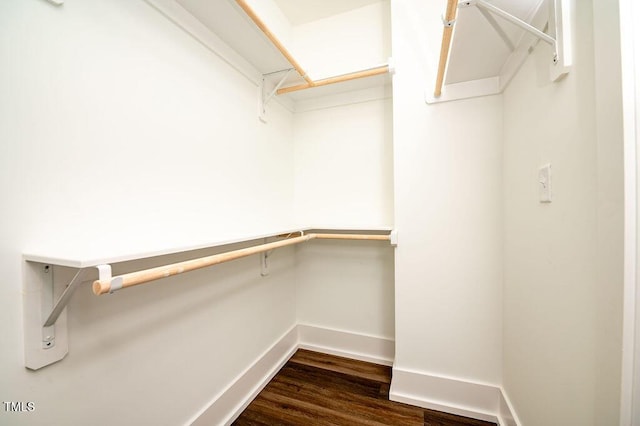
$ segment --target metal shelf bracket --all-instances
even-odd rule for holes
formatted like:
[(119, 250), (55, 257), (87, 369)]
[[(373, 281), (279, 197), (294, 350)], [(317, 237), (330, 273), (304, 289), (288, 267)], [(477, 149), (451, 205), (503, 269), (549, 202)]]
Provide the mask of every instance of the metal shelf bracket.
[(503, 40), (507, 46), (511, 51), (515, 50), (515, 46), (492, 16), (497, 16), (517, 26), (550, 45), (553, 50), (553, 54), (551, 68), (551, 80), (556, 81), (568, 73), (568, 68), (571, 64), (570, 43), (568, 32), (568, 9), (567, 2), (563, 0), (554, 0), (550, 11), (549, 28), (555, 29), (554, 36), (544, 33), (533, 26), (488, 2), (485, 0), (463, 0), (458, 3), (458, 8), (463, 8), (476, 6), (485, 18)]
[[(88, 273), (94, 267), (82, 268), (78, 269), (74, 276), (63, 289), (58, 289), (59, 285), (54, 278), (54, 269), (52, 265), (34, 262), (25, 262), (23, 289), (25, 362), (27, 368), (35, 370), (58, 361), (65, 357), (68, 351), (67, 324), (65, 309), (78, 286), (90, 277)], [(100, 279), (106, 279), (111, 277), (111, 265), (100, 265), (94, 268), (97, 268)], [(55, 300), (55, 295), (62, 290), (59, 297)]]
[[(266, 106), (269, 102), (277, 93), (277, 92), (283, 85), (286, 81), (292, 71), (294, 71), (294, 67), (289, 69), (283, 70), (263, 75), (262, 81), (258, 89), (259, 91), (259, 119), (266, 123)], [(273, 74), (280, 73), (282, 72), (286, 73), (283, 76), (269, 94), (265, 94), (265, 90), (266, 86), (265, 81), (265, 76)]]

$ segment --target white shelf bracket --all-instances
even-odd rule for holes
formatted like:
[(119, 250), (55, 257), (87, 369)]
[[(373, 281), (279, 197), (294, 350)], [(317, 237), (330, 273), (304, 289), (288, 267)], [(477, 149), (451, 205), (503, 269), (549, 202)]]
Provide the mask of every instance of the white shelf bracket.
[(553, 54), (551, 68), (551, 81), (557, 81), (567, 73), (571, 61), (569, 45), (567, 41), (569, 24), (568, 18), (569, 8), (567, 0), (554, 0), (549, 19), (549, 28), (554, 28), (555, 38), (541, 31), (524, 21), (493, 5), (485, 0), (465, 0), (459, 4), (459, 7), (477, 6), (481, 12), (509, 47), (513, 50), (513, 45), (491, 15), (499, 17), (517, 26), (550, 45), (553, 50)]
[[(259, 119), (266, 123), (266, 106), (272, 98), (276, 95), (278, 91), (286, 81), (290, 74), (295, 68), (290, 68), (290, 69), (274, 72), (276, 73), (265, 74), (259, 87)], [(265, 95), (265, 76), (271, 74), (280, 73), (282, 72), (286, 72), (269, 94)]]
[(556, 40), (552, 37), (532, 26), (526, 22), (493, 5), (494, 4), (489, 3), (484, 0), (475, 0), (475, 3), (478, 8), (482, 9), (506, 20), (546, 42), (552, 46), (556, 46)]
[[(25, 262), (23, 290), (23, 298), (25, 361), (25, 366), (30, 369), (35, 370), (56, 362), (64, 358), (68, 351), (68, 335), (65, 309), (75, 291), (83, 281), (87, 279), (87, 273), (91, 268), (80, 268), (71, 280), (64, 288), (59, 297), (55, 298), (57, 284), (54, 279), (54, 270), (53, 265), (33, 262)], [(106, 278), (105, 274), (111, 275), (111, 269), (109, 265), (97, 266), (101, 278)]]
[(266, 106), (271, 99), (275, 96), (277, 92), (282, 86), (285, 82), (289, 75), (293, 70), (293, 68), (290, 69), (286, 70), (286, 72), (279, 82), (277, 84), (275, 87), (263, 101), (263, 106), (267, 107)]
[[(52, 327), (56, 322), (62, 312), (66, 307), (76, 289), (83, 279), (87, 270), (86, 268), (78, 270), (74, 277), (54, 304), (50, 304), (53, 306), (43, 325), (44, 328)], [(52, 293), (53, 295), (53, 288)]]

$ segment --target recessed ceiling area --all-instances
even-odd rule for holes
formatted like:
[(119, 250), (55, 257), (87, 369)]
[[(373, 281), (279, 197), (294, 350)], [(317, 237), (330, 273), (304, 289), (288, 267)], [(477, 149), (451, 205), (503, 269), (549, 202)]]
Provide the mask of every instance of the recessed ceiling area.
[(273, 0), (285, 15), (293, 26), (299, 25), (325, 18), (382, 1), (383, 0)]

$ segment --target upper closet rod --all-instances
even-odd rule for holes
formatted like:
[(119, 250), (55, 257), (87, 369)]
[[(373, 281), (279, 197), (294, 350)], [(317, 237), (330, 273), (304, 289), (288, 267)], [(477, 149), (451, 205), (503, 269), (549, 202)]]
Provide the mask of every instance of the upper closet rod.
[(308, 76), (306, 72), (285, 47), (269, 29), (245, 0), (236, 0), (237, 3), (265, 35), (269, 39), (306, 82), (306, 83), (279, 89), (275, 92), (279, 95), (300, 90), (342, 82), (388, 73), (390, 69), (388, 65), (381, 66), (320, 80), (313, 80)]
[(307, 83), (278, 89), (277, 92), (278, 95), (306, 89), (313, 87), (317, 87), (362, 78), (389, 73), (389, 65), (382, 65), (377, 67), (342, 75), (319, 80), (315, 80), (312, 84)]
[(97, 295), (109, 293), (125, 288), (167, 277), (222, 263), (275, 249), (308, 241), (314, 239), (370, 240), (390, 241), (390, 235), (348, 234), (334, 234), (312, 233), (279, 241), (246, 248), (163, 266), (134, 272), (114, 277), (109, 280), (96, 280), (93, 284), (93, 292)]
[(435, 98), (441, 96), (445, 73), (451, 42), (453, 30), (453, 26), (455, 22), (457, 10), (457, 0), (448, 0), (446, 14), (443, 18), (443, 22), (444, 26), (439, 64), (434, 94)]

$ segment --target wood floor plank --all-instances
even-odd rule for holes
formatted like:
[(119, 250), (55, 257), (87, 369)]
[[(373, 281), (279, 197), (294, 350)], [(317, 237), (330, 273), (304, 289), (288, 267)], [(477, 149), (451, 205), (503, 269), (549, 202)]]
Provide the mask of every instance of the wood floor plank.
[(284, 367), (273, 382), (284, 381), (302, 387), (311, 387), (333, 393), (347, 393), (374, 398), (378, 398), (380, 389), (383, 384), (379, 382), (354, 376), (349, 376), (342, 373), (327, 371), (302, 365), (291, 364)]
[(348, 384), (340, 386), (331, 386), (337, 382), (330, 377), (341, 373), (323, 372), (324, 376), (315, 381), (302, 382), (297, 378), (284, 374), (270, 384), (269, 391), (279, 395), (286, 396), (297, 400), (309, 402), (321, 407), (328, 408), (334, 412), (349, 413), (351, 420), (369, 420), (380, 424), (407, 425), (423, 425), (424, 417), (424, 410), (413, 406), (402, 404), (379, 398), (381, 384), (371, 386), (366, 394), (358, 391), (359, 387), (353, 387)]
[(324, 426), (350, 426), (354, 425), (375, 426), (406, 426), (495, 426), (494, 423), (484, 422), (389, 401), (389, 387), (391, 376), (391, 369), (387, 367), (299, 349), (233, 424), (237, 426), (295, 426), (299, 425)]
[(392, 420), (380, 415), (375, 415), (374, 410), (368, 410), (348, 404), (349, 410), (343, 410), (344, 404), (336, 404), (326, 400), (319, 404), (317, 400), (313, 402), (291, 397), (274, 391), (266, 391), (264, 397), (265, 399), (275, 403), (285, 404), (291, 407), (295, 407), (299, 411), (303, 411), (315, 421), (311, 422), (298, 424), (303, 424), (316, 425), (319, 418), (319, 420), (342, 426), (362, 425), (365, 426), (388, 426), (395, 425), (418, 426), (423, 426), (423, 416), (413, 422), (408, 419), (396, 420)]
[(433, 410), (425, 410), (425, 417), (424, 426), (496, 426), (495, 423), (453, 415), (453, 414), (446, 413)]
[(327, 370), (339, 372), (359, 377), (367, 378), (385, 383), (390, 383), (391, 371), (391, 367), (335, 356), (320, 353), (302, 349), (299, 349), (289, 361), (293, 363), (302, 364)]
[(284, 421), (277, 408), (271, 406), (264, 409), (258, 407), (259, 403), (258, 401), (257, 405), (253, 405), (247, 408), (242, 414), (242, 419), (241, 423), (236, 422), (236, 424), (241, 424), (244, 426), (271, 426), (275, 425), (284, 426), (294, 426), (298, 423), (288, 422)]
[[(265, 389), (262, 394), (251, 403), (253, 411), (260, 413), (265, 418), (274, 419), (269, 426), (277, 425), (281, 426), (306, 425), (329, 426), (341, 426), (346, 423), (338, 421), (333, 413), (322, 412), (315, 407), (309, 404), (305, 404), (293, 399), (274, 395)], [(234, 423), (235, 426), (245, 426), (250, 425), (253, 423), (247, 422), (244, 412)]]

